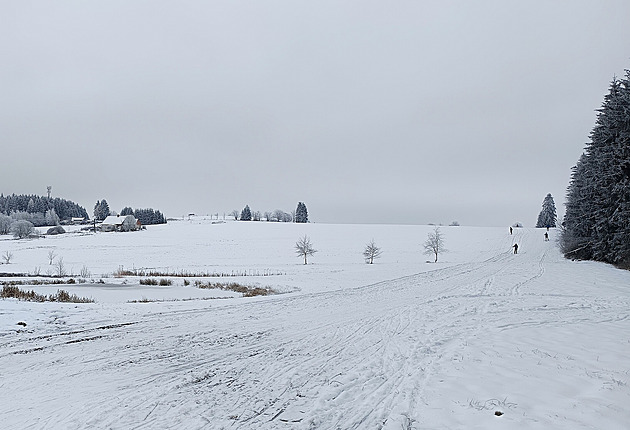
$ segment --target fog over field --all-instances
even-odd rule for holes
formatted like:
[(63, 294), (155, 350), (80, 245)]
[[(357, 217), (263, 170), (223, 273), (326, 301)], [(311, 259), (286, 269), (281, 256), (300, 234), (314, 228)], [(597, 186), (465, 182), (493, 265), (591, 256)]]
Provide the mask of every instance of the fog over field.
[(630, 2), (622, 0), (555, 2), (429, 1), (290, 1), (155, 1), (61, 2), (0, 2), (0, 50), (3, 54), (0, 130), (3, 164), (0, 170), (0, 193), (43, 195), (50, 184), (54, 195), (78, 202), (91, 212), (96, 200), (106, 199), (117, 212), (127, 205), (158, 208), (167, 215), (223, 213), (249, 205), (254, 210), (294, 209), (298, 201), (306, 202), (315, 222), (420, 224), (459, 221), (462, 225), (501, 226), (518, 222), (533, 227), (541, 201), (548, 192), (555, 196), (560, 216), (571, 169), (581, 155), (612, 77), (622, 76), (630, 58)]

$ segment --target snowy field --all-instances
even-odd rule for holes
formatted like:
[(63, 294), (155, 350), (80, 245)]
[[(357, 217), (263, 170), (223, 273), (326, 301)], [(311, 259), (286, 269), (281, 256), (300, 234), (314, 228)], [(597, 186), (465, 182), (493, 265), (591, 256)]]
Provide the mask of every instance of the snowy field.
[[(630, 273), (600, 263), (563, 260), (554, 241), (557, 232), (551, 229), (551, 242), (543, 242), (543, 230), (498, 228), (442, 227), (448, 250), (436, 264), (421, 251), (430, 226), (288, 224), (241, 222), (214, 224), (201, 217), (128, 233), (69, 234), (34, 240), (17, 240), (0, 236), (0, 254), (13, 253), (11, 264), (0, 264), (0, 272), (27, 273), (54, 271), (47, 256), (51, 250), (72, 275), (90, 272), (85, 284), (60, 287), (70, 292), (97, 300), (90, 304), (36, 303), (0, 299), (0, 412), (3, 429), (22, 429), (629, 429), (630, 421)], [(273, 288), (282, 294), (248, 298), (226, 291), (197, 289), (193, 277), (172, 277), (172, 286), (141, 286), (138, 277), (114, 276), (120, 269), (241, 275), (202, 279)], [(318, 251), (306, 266), (294, 253), (294, 243), (306, 233)], [(362, 251), (371, 238), (384, 250), (373, 266), (363, 263)], [(24, 287), (44, 294), (54, 293), (60, 286)], [(519, 243), (519, 255), (510, 252), (513, 242)]]

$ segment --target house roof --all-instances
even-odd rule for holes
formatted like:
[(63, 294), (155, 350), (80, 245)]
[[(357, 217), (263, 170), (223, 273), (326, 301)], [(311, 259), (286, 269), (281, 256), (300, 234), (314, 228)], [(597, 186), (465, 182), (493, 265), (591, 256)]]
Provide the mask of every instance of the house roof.
[(129, 218), (130, 217), (132, 218), (134, 223), (135, 223), (135, 217), (133, 217), (133, 215), (120, 216), (120, 215), (116, 216), (110, 215), (103, 220), (102, 224), (115, 225), (122, 225), (125, 219)]

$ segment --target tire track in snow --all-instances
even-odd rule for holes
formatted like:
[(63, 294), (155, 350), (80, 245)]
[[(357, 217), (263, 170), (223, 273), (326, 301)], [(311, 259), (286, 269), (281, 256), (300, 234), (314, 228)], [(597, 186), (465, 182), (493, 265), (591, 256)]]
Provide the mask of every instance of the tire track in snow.
[[(435, 374), (451, 360), (467, 338), (488, 327), (488, 305), (498, 296), (510, 292), (497, 281), (515, 261), (510, 253), (500, 253), (480, 263), (467, 263), (352, 289), (185, 310), (173, 310), (143, 317), (131, 327), (120, 327), (93, 342), (55, 345), (61, 373), (55, 383), (61, 387), (67, 379), (87, 380), (92, 378), (97, 382), (85, 389), (73, 412), (54, 416), (59, 425), (78, 423), (111, 428), (141, 428), (172, 427), (174, 423), (180, 428), (334, 428), (381, 428), (421, 420), (418, 408), (428, 401), (426, 390)], [(27, 364), (34, 373), (48, 371), (47, 366), (32, 360)]]

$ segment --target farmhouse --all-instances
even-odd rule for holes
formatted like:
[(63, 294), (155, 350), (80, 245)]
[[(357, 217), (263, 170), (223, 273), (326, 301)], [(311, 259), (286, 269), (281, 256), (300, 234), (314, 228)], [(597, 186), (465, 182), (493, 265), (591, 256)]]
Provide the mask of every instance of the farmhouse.
[(119, 231), (130, 231), (138, 229), (138, 223), (133, 215), (128, 215), (124, 216), (116, 215), (117, 216), (110, 215), (103, 220), (100, 228), (102, 232)]

